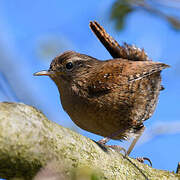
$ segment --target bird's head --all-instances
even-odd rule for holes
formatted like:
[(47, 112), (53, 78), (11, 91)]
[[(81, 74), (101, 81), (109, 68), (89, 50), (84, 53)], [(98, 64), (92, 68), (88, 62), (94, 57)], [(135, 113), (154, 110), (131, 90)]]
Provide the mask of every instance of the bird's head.
[(62, 81), (71, 82), (80, 77), (89, 73), (91, 68), (92, 68), (101, 61), (87, 55), (82, 54), (74, 52), (75, 51), (67, 51), (62, 54), (58, 56), (53, 59), (48, 70), (44, 70), (33, 74), (36, 76), (48, 76), (57, 84), (62, 83)]

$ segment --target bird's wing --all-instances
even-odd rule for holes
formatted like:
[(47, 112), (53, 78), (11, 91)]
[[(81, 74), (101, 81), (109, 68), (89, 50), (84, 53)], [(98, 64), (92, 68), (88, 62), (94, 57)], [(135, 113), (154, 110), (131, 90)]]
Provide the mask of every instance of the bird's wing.
[(148, 61), (131, 61), (120, 59), (115, 59), (113, 60), (109, 60), (104, 62), (95, 73), (92, 73), (91, 78), (89, 78), (88, 90), (90, 95), (95, 96), (99, 96), (105, 94), (109, 92), (114, 88), (118, 86), (119, 87), (126, 85), (134, 81), (137, 81), (148, 76), (149, 76), (166, 68), (170, 66), (163, 63)]
[(129, 82), (136, 81), (151, 75), (157, 72), (159, 72), (166, 68), (171, 67), (168, 65), (160, 62), (146, 61), (140, 61), (136, 62), (128, 61), (128, 63), (125, 63), (123, 70), (122, 75), (127, 75), (128, 79)]

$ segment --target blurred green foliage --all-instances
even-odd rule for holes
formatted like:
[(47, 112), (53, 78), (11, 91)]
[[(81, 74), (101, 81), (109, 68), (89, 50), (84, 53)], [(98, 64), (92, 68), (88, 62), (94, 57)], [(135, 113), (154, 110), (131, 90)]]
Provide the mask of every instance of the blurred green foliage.
[(162, 7), (164, 11), (164, 9), (172, 9), (169, 11), (173, 11), (175, 9), (175, 4), (174, 5), (174, 6), (171, 6), (171, 3), (175, 3), (178, 4), (177, 5), (176, 10), (179, 6), (179, 11), (180, 9), (180, 1), (173, 1), (169, 0), (162, 2), (164, 1), (158, 0), (154, 1), (154, 0), (149, 1), (147, 0), (116, 0), (112, 6), (111, 13), (111, 19), (115, 21), (116, 29), (118, 30), (122, 30), (124, 27), (125, 21), (128, 15), (134, 11), (143, 10), (147, 12), (164, 19), (169, 22), (173, 29), (179, 31), (180, 29), (180, 20), (178, 16), (176, 17), (162, 11)]
[(131, 8), (131, 5), (125, 0), (120, 0), (116, 1), (113, 5), (112, 8), (111, 18), (115, 20), (116, 22), (116, 27), (119, 31), (120, 30), (124, 27), (124, 23), (128, 14), (132, 12), (134, 10), (132, 6)]

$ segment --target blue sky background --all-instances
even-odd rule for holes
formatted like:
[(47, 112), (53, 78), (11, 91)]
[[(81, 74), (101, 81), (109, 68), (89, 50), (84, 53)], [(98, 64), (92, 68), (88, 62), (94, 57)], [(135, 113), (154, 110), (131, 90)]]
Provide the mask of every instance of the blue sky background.
[[(110, 59), (111, 57), (102, 45), (98, 41), (89, 28), (89, 21), (96, 20), (120, 43), (125, 42), (136, 45), (141, 48), (144, 48), (150, 57), (155, 61), (161, 61), (171, 65), (171, 68), (163, 71), (162, 75), (163, 81), (162, 83), (166, 89), (160, 94), (159, 102), (156, 110), (152, 118), (145, 122), (146, 127), (146, 131), (140, 141), (131, 154), (132, 157), (144, 156), (150, 158), (153, 163), (153, 168), (175, 171), (180, 158), (180, 76), (180, 32), (172, 30), (171, 26), (164, 20), (143, 11), (135, 12), (127, 17), (124, 30), (120, 32), (116, 31), (114, 24), (110, 19), (110, 11), (114, 1), (110, 0), (96, 0), (86, 1), (82, 0), (76, 1), (64, 1), (54, 0), (50, 1), (44, 0), (33, 1), (27, 0), (28, 1), (18, 0), (14, 1), (0, 0), (0, 97), (0, 101), (17, 101), (32, 105), (40, 109), (50, 119), (66, 127), (69, 127), (92, 139), (98, 140), (102, 137), (84, 131), (75, 126), (68, 116), (63, 110), (60, 104), (58, 92), (53, 82), (47, 77), (33, 77), (32, 73), (48, 68), (51, 61), (58, 54), (66, 50), (73, 50), (93, 56), (100, 59)], [(129, 142), (111, 141), (111, 144), (118, 144), (127, 147)], [(177, 9), (174, 13), (179, 16)]]

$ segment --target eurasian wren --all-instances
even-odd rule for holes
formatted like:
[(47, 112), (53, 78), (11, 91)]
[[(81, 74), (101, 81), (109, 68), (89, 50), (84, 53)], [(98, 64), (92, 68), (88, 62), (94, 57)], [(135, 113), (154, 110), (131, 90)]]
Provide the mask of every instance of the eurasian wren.
[(83, 129), (96, 134), (114, 139), (124, 139), (128, 138), (133, 134), (137, 134), (142, 129), (144, 121), (151, 117), (155, 109), (157, 102), (159, 93), (161, 89), (161, 80), (160, 71), (170, 66), (163, 63), (150, 61), (144, 51), (144, 50), (125, 44), (121, 46), (105, 32), (103, 28), (96, 22), (91, 22), (90, 27), (110, 53), (115, 58), (106, 61), (102, 61), (90, 56), (72, 51), (68, 51), (56, 57), (52, 62), (48, 71), (42, 71), (34, 74), (37, 75), (47, 75), (54, 81), (58, 88), (62, 105), (64, 109), (75, 123), (77, 125)]

